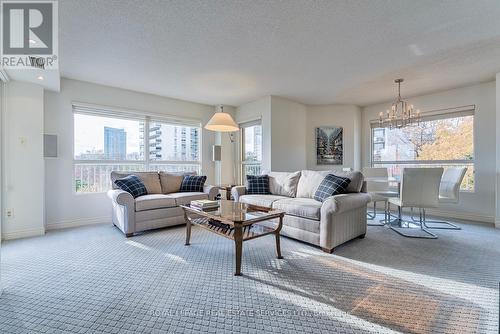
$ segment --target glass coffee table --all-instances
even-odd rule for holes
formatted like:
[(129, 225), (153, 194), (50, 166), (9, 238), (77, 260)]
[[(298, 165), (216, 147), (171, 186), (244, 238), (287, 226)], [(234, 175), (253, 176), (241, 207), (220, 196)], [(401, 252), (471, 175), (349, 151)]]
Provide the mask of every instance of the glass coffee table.
[[(222, 236), (234, 241), (235, 245), (235, 271), (234, 275), (241, 276), (241, 270), (242, 248), (243, 242), (271, 234), (275, 235), (277, 258), (282, 259), (280, 247), (280, 232), (282, 227), (284, 214), (283, 211), (262, 207), (226, 200), (219, 200), (219, 207), (210, 209), (201, 209), (193, 207), (189, 205), (181, 205), (184, 211), (184, 215), (186, 223), (186, 245), (190, 245), (191, 229), (192, 225), (198, 226), (218, 235)], [(273, 219), (278, 219), (277, 225), (268, 222)]]

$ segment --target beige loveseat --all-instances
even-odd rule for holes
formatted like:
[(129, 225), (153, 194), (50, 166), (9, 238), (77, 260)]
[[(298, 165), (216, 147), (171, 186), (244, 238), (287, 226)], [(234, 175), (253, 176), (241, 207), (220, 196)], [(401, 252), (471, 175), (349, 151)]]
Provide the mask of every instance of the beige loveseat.
[[(281, 234), (296, 239), (321, 247), (326, 252), (331, 253), (335, 247), (349, 240), (359, 237), (364, 237), (366, 232), (366, 207), (370, 200), (370, 195), (361, 192), (364, 179), (360, 172), (327, 171), (318, 171), (305, 170), (292, 173), (278, 172), (268, 172), (271, 195), (247, 195), (245, 186), (233, 187), (232, 192), (235, 201), (282, 210), (286, 212)], [(330, 197), (323, 202), (316, 201), (313, 197), (319, 185), (327, 174), (333, 174), (351, 179), (346, 193)]]
[[(112, 222), (117, 227), (128, 237), (137, 232), (164, 227), (182, 224), (185, 223), (182, 209), (179, 205), (190, 203), (191, 200), (206, 199), (214, 199), (218, 192), (217, 187), (207, 186), (204, 187), (204, 192), (179, 192), (183, 177), (183, 174), (175, 174), (163, 172), (111, 172), (111, 180), (114, 188), (107, 193), (112, 202)], [(144, 184), (149, 194), (135, 198), (129, 193), (119, 189), (113, 184), (115, 180), (132, 174), (138, 176)]]

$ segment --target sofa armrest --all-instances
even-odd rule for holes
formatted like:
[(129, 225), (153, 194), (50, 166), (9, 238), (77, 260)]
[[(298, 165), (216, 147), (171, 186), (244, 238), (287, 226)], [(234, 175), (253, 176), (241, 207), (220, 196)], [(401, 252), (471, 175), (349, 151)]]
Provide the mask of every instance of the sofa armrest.
[(231, 194), (234, 199), (235, 202), (239, 202), (239, 197), (246, 194), (246, 186), (236, 186), (231, 189)]
[(216, 197), (219, 191), (219, 187), (210, 185), (204, 185), (203, 192), (207, 194), (208, 194), (208, 199), (210, 200), (214, 200)]
[(115, 189), (113, 190), (109, 190), (107, 193), (108, 197), (113, 201), (120, 205), (129, 206), (135, 207), (135, 201), (132, 195), (129, 193), (125, 191), (119, 189)]
[(331, 252), (333, 248), (347, 241), (357, 237), (362, 236), (366, 233), (366, 207), (370, 200), (370, 195), (363, 193), (349, 193), (330, 197), (325, 200), (321, 208), (320, 231), (320, 246), (326, 251)]
[(343, 194), (332, 196), (326, 199), (323, 203), (321, 209), (321, 215), (332, 213), (340, 213), (363, 207), (367, 205), (371, 200), (370, 194), (365, 193), (346, 193), (348, 194)]
[(112, 202), (112, 218), (113, 224), (119, 228), (124, 233), (128, 236), (135, 232), (135, 200), (131, 194), (125, 191), (121, 190), (110, 190), (106, 193)]

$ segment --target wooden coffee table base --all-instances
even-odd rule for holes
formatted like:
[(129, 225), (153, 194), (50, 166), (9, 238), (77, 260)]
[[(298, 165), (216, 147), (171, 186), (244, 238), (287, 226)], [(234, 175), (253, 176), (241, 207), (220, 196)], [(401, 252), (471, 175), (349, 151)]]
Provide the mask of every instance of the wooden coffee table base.
[[(264, 220), (247, 222), (236, 222), (232, 223), (234, 227), (226, 229), (209, 224), (210, 218), (204, 215), (199, 217), (200, 213), (188, 208), (184, 208), (184, 215), (186, 223), (186, 241), (185, 245), (190, 245), (190, 241), (192, 225), (195, 225), (227, 238), (233, 240), (235, 245), (235, 276), (241, 276), (241, 266), (243, 242), (271, 234), (275, 235), (277, 258), (279, 259), (283, 259), (280, 247), (280, 232), (282, 228), (284, 213), (277, 213), (276, 216), (268, 217)], [(279, 218), (279, 222), (276, 228), (269, 227), (261, 222)], [(188, 212), (196, 214), (198, 217), (189, 217)]]

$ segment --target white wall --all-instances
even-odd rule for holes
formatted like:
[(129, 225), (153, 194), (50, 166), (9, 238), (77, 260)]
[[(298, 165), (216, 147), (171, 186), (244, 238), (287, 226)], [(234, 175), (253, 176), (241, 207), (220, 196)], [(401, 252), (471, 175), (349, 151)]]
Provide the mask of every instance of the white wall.
[(496, 76), (496, 174), (496, 197), (495, 201), (496, 205), (495, 224), (497, 228), (500, 228), (500, 72)]
[[(278, 96), (268, 96), (238, 107), (236, 113), (236, 118), (239, 123), (262, 117), (263, 137), (263, 170), (284, 171), (293, 171), (305, 169), (319, 170), (334, 169), (344, 167), (359, 169), (361, 164), (361, 110), (358, 106), (346, 105), (335, 105), (307, 106)], [(334, 166), (316, 165), (315, 128), (321, 126), (342, 126), (344, 130), (344, 166)]]
[[(202, 124), (206, 123), (214, 113), (214, 107), (206, 105), (168, 98), (73, 80), (62, 79), (60, 93), (46, 92), (45, 101), (45, 133), (58, 135), (58, 158), (46, 159), (46, 202), (45, 200), (47, 228), (65, 227), (110, 220), (110, 202), (105, 193), (93, 194), (75, 194), (72, 179), (73, 165), (73, 122), (72, 105), (73, 101), (130, 109), (152, 113), (159, 113), (195, 119), (199, 119)], [(214, 179), (214, 163), (212, 159), (212, 146), (215, 142), (215, 133), (204, 129), (202, 135), (202, 173), (208, 177), (207, 183), (212, 183)]]
[[(475, 104), (476, 108), (474, 127), (475, 175), (475, 193), (461, 192), (460, 203), (456, 205), (444, 205), (434, 212), (446, 216), (482, 221), (493, 222), (495, 214), (495, 183), (491, 180), (495, 180), (496, 158), (494, 146), (496, 138), (495, 124), (496, 102), (495, 81), (418, 97), (408, 99), (408, 101), (423, 111), (433, 110)], [(390, 103), (384, 103), (363, 108), (362, 117), (363, 130), (362, 147), (362, 166), (370, 166), (370, 120), (377, 119), (380, 111), (384, 111), (390, 107)]]
[[(271, 101), (271, 96), (267, 96), (237, 107), (236, 112), (236, 122), (240, 124), (246, 122), (261, 119), (262, 125), (262, 168), (265, 170), (271, 170)], [(234, 159), (237, 165), (238, 172), (237, 173), (239, 178), (241, 172), (239, 166), (240, 158), (241, 154), (240, 150), (239, 135), (238, 138), (237, 153)]]
[(271, 166), (271, 170), (276, 171), (294, 171), (306, 169), (306, 129), (305, 125), (307, 121), (307, 109), (305, 105), (275, 96), (271, 96)]
[[(285, 171), (303, 170), (306, 166), (306, 150), (305, 133), (306, 115), (307, 111), (304, 105), (282, 98), (274, 96), (267, 96), (238, 107), (236, 111), (236, 121), (239, 123), (261, 119), (262, 127), (262, 170)], [(235, 160), (238, 165), (241, 152), (239, 152)]]
[[(360, 107), (352, 105), (320, 105), (316, 106), (307, 106), (307, 169), (318, 170), (328, 170), (334, 168), (350, 167), (356, 170), (360, 170), (361, 160), (361, 142), (361, 111)], [(344, 162), (342, 166), (317, 165), (316, 154), (315, 131), (316, 127), (327, 127), (330, 126), (343, 126)]]
[[(43, 137), (44, 112), (43, 105), (44, 93), (43, 88), (34, 84), (11, 81), (4, 87), (5, 100), (2, 127), (2, 182), (3, 186), (2, 235), (5, 239), (39, 235), (44, 234), (44, 178)], [(10, 217), (6, 216), (6, 209), (11, 209), (14, 214)]]
[[(2, 203), (3, 199), (3, 176), (2, 178), (3, 170), (3, 163), (1, 163), (2, 159), (0, 159), (0, 296), (1, 297), (3, 290), (2, 278), (1, 271), (1, 254), (2, 232), (3, 212), (4, 212)], [(0, 129), (4, 129), (2, 128), (4, 113), (4, 105), (5, 101), (4, 94), (4, 84), (0, 80)], [(0, 137), (0, 158), (3, 158), (3, 139), (1, 134)]]

